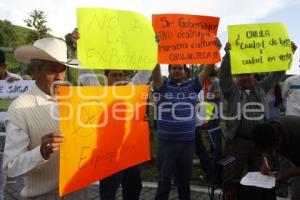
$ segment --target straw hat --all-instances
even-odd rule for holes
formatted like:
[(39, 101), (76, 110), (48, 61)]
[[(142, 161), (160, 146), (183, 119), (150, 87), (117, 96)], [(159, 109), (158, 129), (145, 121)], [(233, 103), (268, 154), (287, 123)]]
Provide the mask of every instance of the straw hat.
[(63, 65), (74, 68), (79, 68), (79, 64), (78, 60), (75, 60), (67, 59), (67, 47), (64, 41), (54, 38), (44, 38), (39, 40), (35, 41), (33, 45), (23, 45), (19, 47), (16, 48), (14, 52), (16, 59), (21, 62), (29, 64), (31, 60), (36, 59), (42, 60), (51, 61), (63, 64)]

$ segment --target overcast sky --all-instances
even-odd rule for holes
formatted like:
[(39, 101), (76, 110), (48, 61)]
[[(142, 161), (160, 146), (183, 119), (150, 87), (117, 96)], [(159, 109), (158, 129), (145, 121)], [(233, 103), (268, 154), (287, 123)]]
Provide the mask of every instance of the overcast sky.
[[(203, 15), (216, 16), (221, 17), (218, 35), (224, 45), (227, 40), (227, 25), (261, 22), (282, 22), (287, 25), (290, 37), (300, 48), (300, 31), (298, 19), (300, 18), (299, 9), (300, 11), (300, 0), (211, 0), (124, 0), (37, 0), (28, 0), (24, 1), (16, 0), (0, 0), (0, 19), (6, 19), (17, 25), (25, 26), (24, 19), (28, 18), (28, 14), (35, 9), (43, 10), (46, 14), (47, 24), (52, 30), (52, 34), (63, 38), (65, 34), (72, 31), (76, 25), (76, 7), (102, 7), (136, 11), (151, 19), (151, 14), (158, 13), (181, 13)], [(296, 67), (300, 74), (299, 66), (300, 50), (297, 50), (292, 73), (295, 73)]]

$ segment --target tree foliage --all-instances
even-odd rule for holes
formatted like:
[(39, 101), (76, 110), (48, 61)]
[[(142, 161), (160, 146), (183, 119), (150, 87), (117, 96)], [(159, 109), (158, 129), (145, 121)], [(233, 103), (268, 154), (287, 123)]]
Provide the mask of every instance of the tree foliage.
[(11, 23), (10, 21), (4, 20), (5, 21), (0, 20), (0, 46), (13, 47), (15, 46), (15, 42), (17, 37), (15, 32), (14, 27)]
[(30, 32), (26, 41), (31, 43), (34, 42), (36, 40), (49, 36), (49, 32), (52, 30), (46, 26), (46, 16), (44, 12), (44, 11), (35, 9), (30, 13), (29, 14), (29, 18), (24, 20), (24, 23), (25, 21), (27, 27), (32, 28), (33, 28), (33, 31)]

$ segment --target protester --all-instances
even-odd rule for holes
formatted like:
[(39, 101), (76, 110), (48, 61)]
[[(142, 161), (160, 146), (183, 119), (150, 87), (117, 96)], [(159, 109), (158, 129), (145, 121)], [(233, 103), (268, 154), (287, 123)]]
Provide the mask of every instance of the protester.
[[(5, 80), (9, 83), (22, 79), (19, 75), (11, 73), (7, 70), (7, 67), (5, 54), (0, 48), (0, 80)], [(6, 178), (6, 174), (2, 172), (2, 168), (3, 158), (1, 154), (0, 157), (0, 168), (1, 166), (0, 175), (1, 182), (0, 185), (0, 200), (2, 200), (7, 177)], [(17, 188), (18, 194), (23, 186), (23, 182), (21, 178), (18, 178), (17, 181)]]
[(195, 126), (195, 108), (198, 101), (198, 94), (201, 90), (203, 81), (207, 78), (214, 65), (206, 65), (203, 71), (199, 74), (197, 78), (185, 80), (186, 76), (183, 64), (169, 64), (169, 78), (164, 80), (161, 74), (160, 66), (158, 66), (154, 69), (153, 76), (154, 100), (156, 101), (158, 110), (158, 141), (157, 164), (159, 174), (158, 183), (155, 199), (159, 200), (168, 198), (171, 187), (171, 182), (174, 172), (175, 175), (179, 199), (190, 199), (190, 186), (189, 184), (192, 172), (192, 164), (194, 152)]
[(282, 97), (286, 105), (285, 104), (286, 110), (286, 115), (293, 115), (300, 116), (300, 91), (299, 93), (300, 85), (300, 75), (295, 75), (286, 79), (286, 80), (283, 87), (282, 93)]
[(0, 80), (5, 80), (10, 83), (14, 81), (22, 79), (19, 75), (8, 72), (7, 67), (6, 60), (4, 52), (0, 49)]
[[(270, 119), (275, 118), (280, 116), (283, 106), (283, 102), (281, 94), (281, 88), (279, 84), (276, 84), (275, 87), (270, 89), (266, 96), (266, 100), (268, 104), (269, 108), (269, 113)], [(287, 180), (283, 182), (278, 182), (276, 185), (276, 196), (283, 197), (288, 197), (288, 180)], [(274, 168), (278, 168), (281, 170), (285, 169), (290, 168), (291, 164), (291, 162), (287, 160), (287, 159), (280, 155), (277, 156), (276, 162), (274, 161)]]
[(65, 42), (61, 40), (53, 38), (45, 38), (36, 41), (33, 45), (26, 45), (18, 47), (15, 51), (15, 56), (18, 61), (29, 64), (30, 62), (30, 69), (35, 80), (35, 86), (30, 90), (23, 94), (13, 101), (8, 110), (5, 123), (7, 134), (4, 152), (5, 157), (3, 167), (9, 177), (23, 177), (25, 186), (21, 192), (21, 196), (25, 199), (29, 199), (42, 200), (46, 199), (83, 200), (88, 199), (86, 188), (70, 194), (60, 199), (58, 195), (59, 157), (59, 147), (63, 140), (63, 133), (59, 133), (59, 125), (57, 91), (57, 86), (64, 80), (65, 76), (66, 67), (78, 67), (78, 63), (73, 60), (67, 60), (67, 48)]
[[(256, 199), (276, 199), (275, 190), (263, 189), (239, 185), (239, 181), (246, 171), (258, 171), (262, 160), (260, 155), (255, 146), (253, 138), (254, 136), (252, 130), (256, 125), (264, 122), (269, 116), (268, 106), (265, 99), (266, 93), (278, 83), (285, 73), (285, 71), (273, 72), (263, 79), (256, 82), (254, 74), (242, 74), (236, 75), (236, 81), (234, 82), (231, 74), (230, 55), (230, 45), (228, 42), (225, 48), (226, 54), (223, 59), (221, 66), (220, 79), (220, 84), (224, 98), (227, 102), (227, 110), (225, 135), (228, 141), (227, 152), (229, 155), (234, 156), (236, 160), (235, 179), (238, 182), (232, 185), (226, 184), (224, 191), (225, 199), (230, 190), (235, 192), (235, 194), (231, 194), (231, 198), (244, 200), (251, 199), (251, 194), (256, 194)], [(292, 50), (296, 51), (296, 46), (293, 43)]]
[[(286, 80), (283, 87), (282, 94), (283, 101), (285, 102), (285, 106), (286, 110), (285, 114), (288, 115), (300, 116), (300, 105), (299, 103), (300, 99), (300, 95), (299, 91), (300, 87), (300, 75), (295, 75), (286, 79)], [(296, 184), (300, 185), (300, 176), (298, 177), (294, 177), (290, 180), (292, 189), (293, 188), (296, 188), (292, 185)], [(286, 168), (289, 167), (288, 165)]]
[[(283, 116), (281, 117), (275, 118), (263, 124), (257, 125), (254, 130), (254, 138), (256, 145), (261, 152), (263, 157), (265, 157), (266, 161), (262, 163), (260, 170), (263, 174), (268, 175), (272, 174), (271, 168), (272, 164), (270, 159), (273, 156), (274, 152), (277, 152), (283, 156), (291, 161), (296, 166), (284, 171), (280, 171), (275, 173), (276, 179), (280, 182), (293, 177), (300, 177), (300, 147), (299, 149), (300, 141), (300, 137), (299, 133), (300, 125), (300, 116)], [(291, 189), (291, 200), (300, 200), (300, 182), (294, 182)], [(252, 197), (256, 199), (254, 194)]]
[[(222, 130), (220, 126), (220, 120), (219, 116), (220, 104), (222, 100), (221, 89), (220, 90), (219, 80), (215, 69), (213, 69), (209, 75), (208, 79), (204, 80), (203, 88), (204, 94), (204, 100), (201, 105), (204, 106), (205, 111), (205, 103), (209, 103), (214, 107), (211, 115), (211, 119), (205, 122), (199, 127), (196, 128), (196, 137), (195, 141), (196, 149), (196, 153), (200, 160), (201, 166), (203, 170), (206, 174), (206, 180), (209, 184), (213, 184), (215, 180), (214, 179), (214, 173), (215, 165), (218, 160), (222, 158)], [(204, 140), (204, 134), (208, 135), (210, 145), (210, 149), (207, 149), (203, 142)], [(201, 117), (206, 117), (205, 114)]]
[[(138, 200), (142, 189), (142, 184), (140, 175), (141, 175), (141, 165), (137, 165), (121, 171), (101, 180), (99, 186), (100, 200), (112, 200), (116, 199), (117, 192), (120, 185), (122, 186), (122, 196), (124, 200)], [(129, 84), (138, 85), (147, 84), (151, 75), (152, 71), (146, 70), (142, 71), (138, 71), (130, 82), (127, 82), (125, 78), (126, 78), (123, 70), (105, 70), (105, 75), (107, 78), (107, 86), (118, 85), (124, 85)]]

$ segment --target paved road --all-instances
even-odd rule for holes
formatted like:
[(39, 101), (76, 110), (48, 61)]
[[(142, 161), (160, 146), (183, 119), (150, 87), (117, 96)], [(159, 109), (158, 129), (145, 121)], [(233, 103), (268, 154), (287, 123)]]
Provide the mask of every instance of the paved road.
[[(156, 188), (156, 183), (144, 182), (143, 184), (143, 188), (141, 193), (140, 200), (150, 200), (154, 199), (154, 196)], [(194, 200), (209, 200), (208, 192), (207, 188), (203, 187), (195, 186), (191, 186), (191, 199)], [(12, 182), (7, 184), (5, 189), (4, 196), (4, 200), (19, 200), (15, 187), (15, 184), (16, 183)], [(98, 184), (94, 184), (90, 186), (89, 187), (89, 200), (99, 200), (98, 188)], [(170, 195), (169, 200), (178, 200), (177, 193), (176, 189), (172, 188)], [(221, 200), (220, 194), (220, 190), (215, 191), (215, 200)], [(117, 200), (122, 200), (121, 195), (121, 190), (119, 190), (117, 196)], [(291, 200), (288, 198), (277, 198), (277, 200)]]
[[(156, 188), (156, 184), (145, 182), (147, 183), (143, 183), (143, 188), (141, 193), (140, 200), (149, 200), (154, 199), (154, 196)], [(192, 186), (191, 191), (192, 189), (191, 195), (191, 199), (196, 200), (196, 199), (203, 200), (209, 200), (209, 198), (207, 192), (207, 188), (201, 188), (196, 186)], [(17, 200), (19, 199), (15, 188), (15, 184), (13, 183), (8, 183), (6, 186), (4, 194), (4, 200)], [(99, 200), (98, 188), (98, 184), (94, 184), (90, 186), (89, 187), (89, 200)], [(176, 200), (178, 199), (177, 195), (177, 191), (173, 188), (171, 191), (169, 200)], [(117, 200), (121, 200), (121, 190), (119, 190), (117, 196)]]

